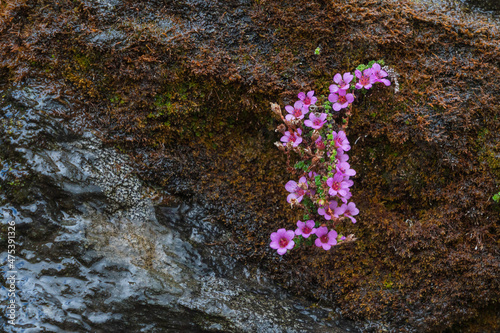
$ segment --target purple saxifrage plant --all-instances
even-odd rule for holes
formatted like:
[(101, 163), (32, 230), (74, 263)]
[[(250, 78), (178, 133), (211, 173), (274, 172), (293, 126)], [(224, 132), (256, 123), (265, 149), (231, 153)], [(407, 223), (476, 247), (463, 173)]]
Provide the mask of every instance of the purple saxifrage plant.
[[(285, 107), (287, 113), (284, 117), (278, 104), (271, 104), (272, 110), (284, 124), (279, 125), (277, 129), (283, 136), (275, 145), (287, 155), (287, 169), (298, 178), (298, 182), (291, 180), (284, 185), (288, 192), (287, 201), (291, 206), (304, 211), (304, 218), (296, 222), (295, 231), (282, 228), (272, 234), (270, 247), (282, 255), (295, 247), (306, 245), (314, 245), (328, 251), (334, 246), (351, 242), (356, 239), (353, 234), (345, 236), (337, 232), (336, 228), (347, 228), (349, 224), (343, 222), (350, 220), (354, 224), (359, 211), (354, 202), (349, 202), (352, 197), (351, 189), (355, 183), (351, 178), (356, 176), (356, 172), (348, 162), (351, 146), (345, 131), (351, 114), (352, 105), (359, 95), (379, 83), (383, 86), (391, 85), (386, 71), (376, 61), (367, 65), (360, 65), (353, 74), (349, 72), (343, 74), (337, 73), (333, 78), (333, 82), (329, 87), (329, 96), (315, 96), (313, 90), (297, 94), (298, 100)], [(290, 160), (296, 160), (295, 166), (290, 166)], [(308, 114), (308, 119), (304, 116)]]

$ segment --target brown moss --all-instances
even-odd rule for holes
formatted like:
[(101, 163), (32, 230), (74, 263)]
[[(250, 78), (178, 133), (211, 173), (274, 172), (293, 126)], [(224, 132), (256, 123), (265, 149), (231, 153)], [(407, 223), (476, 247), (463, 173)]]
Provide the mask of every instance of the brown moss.
[[(499, 215), (490, 198), (500, 185), (499, 161), (499, 29), (481, 17), (472, 19), (451, 11), (430, 11), (410, 1), (367, 1), (348, 3), (339, 0), (317, 1), (200, 2), (195, 6), (182, 2), (167, 6), (162, 2), (123, 1), (113, 12), (89, 6), (86, 1), (18, 1), (0, 9), (0, 65), (11, 81), (31, 77), (65, 81), (66, 94), (84, 100), (88, 120), (104, 131), (105, 138), (131, 153), (143, 177), (168, 188), (171, 193), (201, 197), (235, 236), (227, 245), (242, 261), (262, 263), (275, 279), (297, 292), (337, 304), (346, 316), (356, 319), (374, 319), (389, 323), (399, 330), (439, 331), (478, 317), (481, 309), (499, 304)], [(400, 73), (401, 92), (395, 95), (391, 89), (376, 89), (357, 101), (348, 135), (353, 144), (351, 163), (358, 173), (353, 193), (362, 213), (356, 226), (342, 225), (342, 231), (356, 231), (359, 241), (327, 252), (307, 247), (278, 260), (269, 248), (268, 234), (280, 227), (292, 228), (298, 213), (286, 207), (284, 184), (289, 178), (284, 159), (271, 144), (279, 137), (272, 131), (276, 124), (268, 110), (269, 101), (291, 102), (297, 92), (312, 89), (325, 93), (334, 73), (350, 70), (373, 59), (383, 59)], [(321, 56), (313, 55), (320, 44)]]

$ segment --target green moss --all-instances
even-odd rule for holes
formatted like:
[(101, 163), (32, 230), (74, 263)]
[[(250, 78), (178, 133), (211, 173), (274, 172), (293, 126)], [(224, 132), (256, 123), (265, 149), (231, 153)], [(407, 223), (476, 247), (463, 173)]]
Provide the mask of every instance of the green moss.
[(77, 67), (80, 71), (87, 71), (90, 69), (92, 62), (90, 56), (83, 54), (79, 53), (75, 53), (73, 57), (73, 60)]

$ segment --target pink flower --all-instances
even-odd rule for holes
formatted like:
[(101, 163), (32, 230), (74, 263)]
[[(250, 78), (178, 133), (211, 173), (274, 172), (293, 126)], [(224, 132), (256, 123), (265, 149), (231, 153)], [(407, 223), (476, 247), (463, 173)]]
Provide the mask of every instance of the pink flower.
[(334, 130), (332, 133), (334, 142), (335, 143), (335, 147), (344, 151), (348, 151), (352, 148), (351, 147), (344, 131), (339, 131), (337, 134)]
[(346, 195), (349, 187), (349, 183), (347, 183), (344, 179), (343, 175), (339, 174), (341, 173), (336, 173), (333, 178), (329, 178), (327, 181), (327, 185), (330, 187), (329, 192), (330, 196), (337, 196), (341, 197)]
[(356, 219), (353, 216), (357, 215), (359, 213), (359, 209), (357, 209), (355, 204), (352, 202), (348, 203), (350, 204), (343, 204), (340, 208), (340, 214), (342, 214), (345, 216), (349, 217), (353, 223), (356, 223)]
[(309, 120), (306, 120), (304, 121), (304, 125), (315, 129), (320, 129), (326, 122), (327, 113), (321, 113), (319, 117), (315, 117), (317, 116), (312, 112), (311, 111), (309, 118)]
[(308, 177), (313, 180), (315, 179), (315, 177), (319, 174), (315, 173), (317, 172), (311, 171), (308, 173)]
[(356, 77), (357, 77), (359, 82), (356, 84), (356, 88), (359, 89), (366, 88), (364, 89), (369, 89), (371, 88), (373, 83), (375, 83), (375, 77), (372, 76), (372, 69), (365, 69), (362, 73), (358, 70), (355, 71)]
[(314, 221), (313, 220), (309, 220), (305, 222), (303, 222), (299, 220), (297, 223), (298, 228), (294, 231), (296, 235), (301, 235), (305, 238), (308, 238), (310, 235), (315, 234), (316, 230)]
[(308, 188), (306, 177), (301, 177), (298, 184), (294, 181), (292, 180), (288, 181), (285, 185), (286, 190), (290, 193), (287, 198), (287, 202), (291, 204), (293, 198), (294, 199), (298, 202), (302, 200), (304, 195), (305, 195)]
[(354, 176), (356, 173), (356, 171), (352, 169), (350, 169), (350, 167), (349, 163), (345, 162), (341, 162), (337, 164), (336, 167), (337, 172), (341, 174), (348, 179), (350, 176)]
[(302, 101), (304, 106), (307, 108), (311, 105), (313, 105), (317, 102), (317, 98), (314, 95), (314, 91), (309, 91), (306, 96), (305, 92), (301, 92), (298, 94), (298, 98)]
[(339, 111), (343, 108), (345, 108), (354, 101), (354, 95), (350, 93), (348, 94), (347, 95), (346, 90), (339, 89), (341, 90), (338, 90), (338, 95), (334, 93), (329, 95), (328, 100), (334, 104), (332, 106), (334, 111)]
[(305, 114), (309, 113), (308, 109), (308, 105), (307, 108), (302, 101), (296, 101), (293, 107), (289, 105), (285, 106), (285, 110), (289, 113), (285, 118), (286, 120), (291, 121), (297, 119), (303, 119)]
[(320, 206), (317, 211), (319, 215), (323, 216), (326, 220), (331, 220), (331, 216), (332, 217), (328, 212), (328, 205), (322, 205), (324, 206)]
[(283, 228), (276, 232), (272, 233), (270, 237), (272, 241), (270, 244), (270, 248), (277, 249), (278, 254), (281, 255), (285, 254), (289, 250), (293, 249), (295, 244), (293, 240), (295, 234), (293, 230), (287, 230)]
[(340, 73), (337, 73), (334, 77), (333, 81), (337, 84), (333, 84), (329, 87), (331, 93), (336, 93), (340, 90), (347, 90), (349, 87), (349, 85), (353, 78), (353, 75), (348, 72), (343, 74), (343, 78)]
[(320, 227), (316, 230), (316, 234), (318, 238), (315, 240), (315, 244), (317, 247), (321, 247), (325, 250), (329, 250), (332, 246), (337, 244), (336, 237), (337, 239), (337, 233), (334, 229), (328, 232), (328, 228), (326, 227)]
[[(347, 201), (352, 197), (352, 192), (351, 194), (350, 190), (348, 190), (347, 194), (343, 196), (340, 197), (340, 198), (344, 204), (348, 202)], [(351, 184), (350, 186), (352, 186)]]
[(349, 156), (340, 148), (338, 149), (337, 150), (337, 156), (336, 154), (337, 163), (339, 163), (346, 162), (349, 158)]
[(279, 140), (285, 143), (286, 143), (290, 141), (293, 143), (293, 147), (297, 147), (302, 141), (302, 136), (301, 138), (302, 130), (303, 129), (298, 128), (296, 132), (294, 132), (286, 131), (284, 136)]
[(340, 217), (339, 216), (338, 212), (340, 208), (338, 205), (337, 201), (333, 200), (327, 205), (320, 206), (317, 211), (319, 215), (323, 215), (326, 220), (331, 220), (332, 216), (336, 218)]
[(375, 79), (375, 82), (380, 82), (387, 86), (388, 86), (391, 84), (389, 80), (383, 78), (388, 76), (387, 72), (380, 68), (382, 67), (377, 63), (374, 63), (372, 67), (372, 75)]
[(315, 142), (317, 149), (321, 150), (325, 150), (326, 148), (321, 136), (319, 136), (317, 140)]

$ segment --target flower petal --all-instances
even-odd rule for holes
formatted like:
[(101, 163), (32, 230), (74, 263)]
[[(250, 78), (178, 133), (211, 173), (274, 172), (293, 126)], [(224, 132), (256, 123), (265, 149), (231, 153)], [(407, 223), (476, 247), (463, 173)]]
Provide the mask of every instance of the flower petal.
[(351, 82), (354, 76), (349, 72), (346, 73), (345, 72), (343, 76), (344, 82), (349, 83)]
[(318, 237), (319, 238), (324, 235), (328, 233), (328, 228), (323, 226), (318, 228), (317, 229), (316, 234)]
[(316, 223), (312, 220), (308, 220), (307, 222), (306, 220), (306, 226), (312, 229), (314, 228), (315, 224)]
[(290, 180), (285, 185), (285, 189), (289, 192), (295, 192), (298, 186), (297, 182)]
[(302, 109), (304, 105), (302, 101), (298, 100), (300, 101), (296, 101), (294, 104), (294, 108), (297, 109)]
[(295, 234), (294, 231), (291, 230), (287, 230), (285, 234), (285, 237), (290, 241), (294, 238)]
[(278, 241), (274, 242), (274, 241), (270, 243), (270, 247), (273, 249), (279, 249), (279, 243)]
[(287, 251), (287, 249), (285, 248), (281, 248), (277, 250), (277, 253), (280, 255), (284, 255)]

